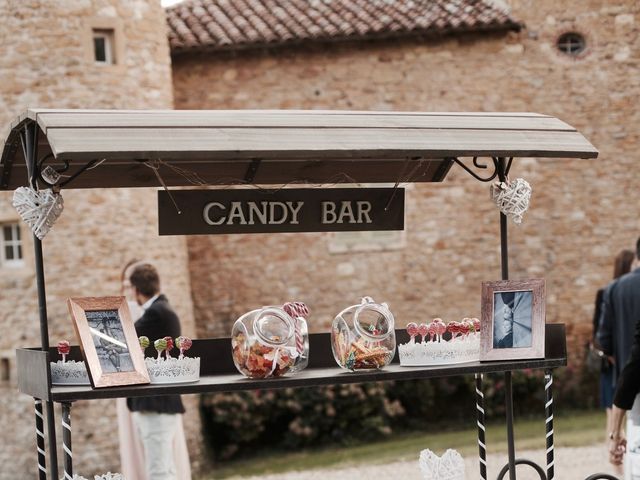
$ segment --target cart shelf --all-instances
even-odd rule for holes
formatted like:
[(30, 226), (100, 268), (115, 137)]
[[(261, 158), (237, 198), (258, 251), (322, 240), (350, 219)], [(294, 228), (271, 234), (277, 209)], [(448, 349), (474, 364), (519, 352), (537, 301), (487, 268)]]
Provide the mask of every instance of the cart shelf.
[[(46, 375), (33, 373), (46, 368), (50, 355), (34, 349), (18, 349), (18, 360), (19, 378), (32, 379), (19, 384), (20, 392), (39, 398), (60, 402), (106, 398), (155, 396), (160, 395), (239, 391), (262, 389), (293, 388), (381, 381), (422, 379), (481, 373), (500, 372), (528, 369), (549, 369), (566, 365), (565, 324), (549, 324), (546, 328), (546, 350), (544, 359), (490, 362), (473, 362), (460, 364), (426, 367), (404, 367), (399, 365), (397, 354), (392, 364), (381, 370), (372, 370), (349, 372), (339, 368), (332, 357), (329, 333), (310, 334), (310, 363), (308, 368), (293, 376), (265, 379), (248, 379), (241, 376), (233, 366), (231, 354), (231, 341), (226, 338), (194, 341), (189, 356), (201, 356), (201, 379), (197, 382), (182, 384), (145, 385), (94, 389), (89, 386), (52, 386), (49, 392), (42, 382)], [(406, 331), (397, 330), (398, 342), (408, 341)], [(77, 349), (71, 353), (78, 358), (79, 353)], [(27, 376), (26, 371), (32, 372)]]

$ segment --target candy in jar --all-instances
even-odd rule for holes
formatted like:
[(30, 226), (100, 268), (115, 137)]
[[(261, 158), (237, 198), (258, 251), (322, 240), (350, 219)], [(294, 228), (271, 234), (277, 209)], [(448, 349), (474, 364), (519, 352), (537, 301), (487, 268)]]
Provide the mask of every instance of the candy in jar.
[(370, 297), (364, 297), (359, 305), (354, 305), (345, 309), (336, 316), (333, 322), (331, 334), (333, 356), (340, 367), (350, 370), (371, 369), (381, 368), (389, 364), (395, 355), (396, 343), (394, 325), (394, 318), (386, 303), (378, 304)]
[(234, 324), (231, 337), (232, 345), (232, 352), (234, 363), (239, 372), (250, 378), (258, 378), (277, 377), (300, 370), (303, 366), (297, 362), (303, 357), (308, 359), (308, 340), (303, 337), (300, 341), (299, 321), (291, 316), (283, 307), (271, 306), (251, 311), (240, 317)]

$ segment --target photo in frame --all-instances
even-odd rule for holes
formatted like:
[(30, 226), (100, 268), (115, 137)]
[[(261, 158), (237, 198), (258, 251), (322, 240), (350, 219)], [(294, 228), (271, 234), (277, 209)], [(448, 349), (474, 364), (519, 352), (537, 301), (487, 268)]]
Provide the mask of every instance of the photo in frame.
[(481, 322), (481, 344), (480, 361), (490, 361), (544, 358), (545, 350), (545, 279), (529, 279), (527, 280), (507, 280), (487, 282), (483, 282), (482, 287)]
[(149, 383), (149, 377), (127, 302), (125, 296), (114, 296), (112, 297), (95, 297), (67, 298), (67, 304), (82, 351), (93, 388), (141, 384)]

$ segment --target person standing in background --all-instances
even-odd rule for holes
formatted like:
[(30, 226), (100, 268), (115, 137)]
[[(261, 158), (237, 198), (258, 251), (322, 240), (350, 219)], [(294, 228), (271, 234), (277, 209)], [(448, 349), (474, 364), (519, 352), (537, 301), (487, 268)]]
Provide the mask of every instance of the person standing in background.
[[(634, 259), (634, 252), (630, 250), (621, 250), (615, 258), (614, 263), (613, 281), (606, 287), (599, 289), (596, 295), (593, 323), (593, 341), (596, 347), (600, 347), (603, 353), (600, 374), (600, 393), (601, 405), (606, 411), (606, 431), (608, 436), (612, 429), (611, 418), (613, 398), (616, 381), (629, 353), (629, 348), (616, 348), (616, 338), (620, 339), (620, 335), (628, 335), (628, 339), (632, 338), (633, 321), (625, 325), (617, 325), (617, 333), (614, 329), (614, 324), (609, 317), (600, 331), (603, 309), (604, 293), (620, 277), (630, 272)], [(621, 357), (616, 363), (616, 354)], [(602, 335), (602, 340), (598, 340), (598, 335)]]
[[(124, 478), (135, 480), (150, 480), (147, 470), (143, 443), (137, 427), (134, 423), (132, 413), (127, 406), (127, 399), (119, 398), (117, 402), (118, 426), (120, 446), (121, 470)], [(177, 480), (191, 480), (191, 471), (182, 418), (179, 416), (177, 428), (173, 441), (172, 455), (175, 467)], [(130, 281), (131, 274), (137, 266), (147, 264), (148, 262), (131, 260), (124, 267), (121, 274), (121, 295), (125, 296), (130, 310), (132, 321), (137, 322), (145, 312), (136, 299), (135, 291)]]
[[(611, 431), (609, 435), (609, 451), (611, 464), (620, 465), (625, 461), (625, 479), (640, 479), (640, 440), (638, 433), (640, 426), (640, 402), (636, 401), (640, 390), (640, 267), (636, 269), (617, 279), (607, 286), (603, 294), (602, 310), (598, 332), (598, 340), (605, 354), (615, 357), (613, 367), (616, 384), (611, 416)], [(627, 433), (629, 437), (629, 454), (625, 455), (627, 448), (627, 442), (622, 428), (622, 424), (627, 410), (632, 410), (627, 423)], [(636, 244), (636, 257), (640, 261), (640, 237)]]

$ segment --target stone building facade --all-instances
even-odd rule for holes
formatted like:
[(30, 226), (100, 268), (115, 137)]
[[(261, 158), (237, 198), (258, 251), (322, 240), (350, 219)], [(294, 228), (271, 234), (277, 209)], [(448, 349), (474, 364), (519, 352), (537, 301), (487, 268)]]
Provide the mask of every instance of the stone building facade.
[[(579, 129), (602, 152), (596, 161), (516, 158), (511, 176), (527, 178), (533, 188), (531, 207), (521, 226), (510, 225), (510, 278), (544, 277), (547, 282), (547, 321), (567, 323), (570, 363), (579, 363), (590, 334), (596, 289), (610, 281), (614, 256), (621, 248), (633, 248), (639, 235), (637, 173), (638, 112), (632, 100), (640, 94), (638, 79), (640, 5), (636, 2), (513, 0), (508, 2), (511, 16), (526, 26), (519, 32), (473, 33), (438, 38), (409, 38), (345, 42), (307, 42), (300, 46), (230, 50), (223, 46), (199, 52), (196, 47), (173, 52), (173, 70), (175, 108), (261, 108), (425, 111), (531, 111), (556, 116)], [(340, 234), (299, 234), (199, 237), (189, 238), (194, 305), (199, 318), (198, 333), (204, 336), (228, 334), (229, 326), (238, 314), (258, 305), (300, 299), (310, 304), (312, 329), (325, 330), (336, 313), (365, 294), (389, 302), (401, 327), (408, 322), (439, 317), (450, 319), (479, 315), (481, 281), (500, 278), (498, 213), (489, 198), (488, 185), (476, 181), (456, 166), (443, 184), (415, 185), (408, 190), (406, 231), (402, 237), (376, 241), (365, 235), (358, 239)], [(560, 52), (556, 44), (560, 35), (569, 31), (584, 34), (587, 50), (573, 57)]]
[[(164, 11), (157, 0), (66, 0), (60, 3), (46, 0), (0, 1), (2, 52), (0, 56), (0, 119), (4, 131), (11, 120), (28, 107), (85, 108), (172, 108), (172, 83)], [(116, 191), (64, 191), (65, 209), (57, 225), (43, 241), (51, 344), (65, 337), (76, 343), (66, 304), (67, 296), (119, 295), (121, 267), (132, 258), (150, 258), (156, 263), (165, 281), (165, 290), (183, 320), (186, 331), (193, 332), (194, 328), (185, 239), (177, 237), (158, 238), (154, 190), (131, 189)], [(0, 456), (2, 479), (34, 478), (36, 465), (33, 405), (32, 400), (16, 393), (14, 348), (39, 345), (40, 338), (32, 244), (29, 229), (21, 224), (11, 203), (11, 193), (0, 194), (0, 222), (3, 226), (18, 224), (21, 230), (23, 261), (13, 265), (5, 261), (0, 266), (0, 352), (3, 359), (3, 379), (0, 385), (0, 421), (5, 427)], [(114, 401), (76, 402), (72, 411), (77, 471), (88, 477), (92, 473), (119, 471)], [(98, 64), (94, 60), (93, 32), (112, 32), (114, 65)], [(197, 409), (192, 403), (190, 412), (197, 417)], [(191, 437), (200, 434), (197, 425)]]

